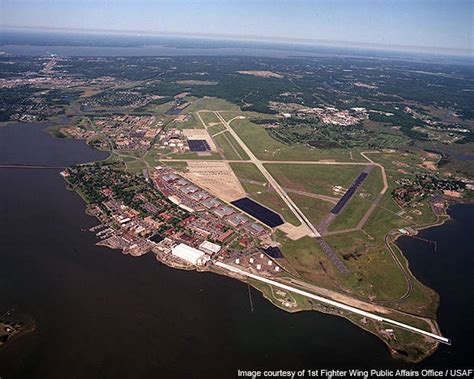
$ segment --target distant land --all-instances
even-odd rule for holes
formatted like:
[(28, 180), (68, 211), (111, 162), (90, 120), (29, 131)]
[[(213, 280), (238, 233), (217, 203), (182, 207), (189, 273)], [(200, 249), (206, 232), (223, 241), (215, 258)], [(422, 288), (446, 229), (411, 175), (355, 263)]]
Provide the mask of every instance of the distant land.
[(352, 44), (336, 41), (296, 40), (269, 39), (245, 36), (228, 36), (197, 34), (173, 33), (155, 33), (139, 31), (127, 31), (67, 29), (29, 28), (0, 25), (0, 45), (19, 45), (42, 46), (124, 47), (135, 48), (141, 47), (160, 46), (176, 49), (244, 49), (240, 54), (246, 53), (250, 55), (266, 55), (265, 50), (271, 50), (294, 54), (321, 54), (367, 56), (379, 56), (395, 58), (431, 60), (450, 60), (454, 62), (471, 62), (474, 58), (472, 50), (436, 49), (428, 47), (424, 49), (408, 46), (395, 46), (375, 44)]

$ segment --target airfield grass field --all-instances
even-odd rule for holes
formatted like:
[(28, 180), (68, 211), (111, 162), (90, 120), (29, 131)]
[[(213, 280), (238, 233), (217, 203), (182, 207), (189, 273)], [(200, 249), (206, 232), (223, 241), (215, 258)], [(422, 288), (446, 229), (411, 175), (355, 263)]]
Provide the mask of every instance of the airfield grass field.
[(249, 279), (248, 282), (250, 285), (260, 291), (266, 299), (273, 303), (276, 306), (286, 311), (291, 312), (296, 312), (304, 310), (312, 310), (312, 305), (309, 299), (305, 297), (298, 294), (287, 292), (289, 291), (283, 291), (272, 286), (255, 280)]
[(164, 160), (159, 162), (174, 169), (178, 171), (183, 172), (187, 171), (188, 167), (188, 166), (187, 162), (183, 162), (169, 161)]
[(202, 119), (208, 128), (209, 127), (214, 125), (212, 124), (220, 124), (221, 122), (213, 112), (200, 112), (199, 114)]
[(216, 134), (222, 132), (226, 130), (226, 128), (221, 124), (216, 124), (218, 125), (214, 125), (207, 128), (208, 132), (211, 137)]
[(249, 158), (248, 156), (232, 135), (227, 131), (219, 134), (213, 138), (216, 143), (222, 150), (224, 157), (229, 160), (248, 160)]
[(229, 137), (230, 135), (227, 131), (225, 132), (213, 137), (214, 142), (216, 143), (220, 151), (225, 159), (234, 160), (241, 160), (241, 158), (238, 153), (234, 147), (231, 143)]
[[(299, 144), (291, 145), (286, 145), (272, 138), (264, 128), (246, 119), (236, 119), (231, 122), (231, 126), (259, 160), (286, 160), (293, 161), (309, 160), (307, 161), (317, 160), (332, 159), (340, 161), (351, 161), (349, 150), (343, 149), (319, 149), (313, 148)], [(358, 161), (363, 160), (357, 156), (355, 157)]]
[[(314, 283), (321, 287), (333, 289), (338, 289), (337, 281), (338, 274), (334, 265), (320, 247), (311, 237), (304, 237), (297, 240), (292, 240), (288, 238), (282, 233), (277, 233), (277, 239), (281, 246), (282, 253), (289, 266), (296, 272), (296, 276), (302, 280)], [(287, 265), (283, 264), (284, 268)]]
[(330, 211), (334, 205), (329, 202), (315, 198), (294, 193), (289, 193), (290, 198), (291, 198), (301, 211), (302, 211), (312, 224), (317, 224), (321, 223)]
[(333, 186), (341, 186), (347, 189), (360, 172), (363, 170), (364, 166), (354, 165), (322, 165), (290, 164), (270, 163), (264, 165), (279, 184), (283, 187), (295, 190), (335, 197), (341, 196), (334, 193)]
[(146, 167), (146, 165), (143, 160), (134, 160), (126, 162), (126, 170), (127, 171), (134, 174), (141, 173)]
[(186, 108), (186, 113), (205, 110), (216, 111), (229, 111), (240, 112), (240, 108), (236, 105), (229, 102), (223, 99), (212, 97), (204, 97), (202, 98), (190, 98), (192, 101), (191, 105)]
[(209, 154), (200, 154), (193, 152), (187, 152), (183, 153), (174, 153), (167, 155), (167, 157), (172, 159), (189, 160), (220, 160), (221, 158), (219, 154), (215, 152), (213, 152)]
[(350, 272), (348, 275), (340, 275), (340, 282), (346, 291), (365, 298), (372, 298), (379, 301), (384, 301), (396, 299), (402, 296), (406, 292), (407, 285), (403, 274), (391, 256), (389, 251), (385, 247), (383, 241), (371, 239), (362, 231), (353, 231), (355, 232), (345, 233), (343, 238), (341, 235), (331, 235), (325, 237), (326, 242), (336, 251), (341, 255), (346, 265)]
[(350, 201), (329, 227), (329, 231), (341, 230), (355, 228), (364, 215), (369, 209), (375, 199), (383, 188), (383, 183), (381, 171), (379, 167), (375, 167), (371, 172), (364, 182), (359, 188)]

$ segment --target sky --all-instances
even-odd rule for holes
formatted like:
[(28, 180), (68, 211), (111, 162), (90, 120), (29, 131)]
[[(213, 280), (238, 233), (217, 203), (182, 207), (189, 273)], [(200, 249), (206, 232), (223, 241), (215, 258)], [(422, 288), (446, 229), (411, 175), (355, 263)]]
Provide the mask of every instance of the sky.
[(218, 36), (240, 38), (275, 39), (293, 41), (330, 42), (362, 45), (367, 44), (402, 47), (428, 48), (434, 51), (448, 49), (473, 53), (474, 1), (468, 0), (233, 0), (0, 0), (0, 26), (120, 31), (130, 31), (175, 34)]

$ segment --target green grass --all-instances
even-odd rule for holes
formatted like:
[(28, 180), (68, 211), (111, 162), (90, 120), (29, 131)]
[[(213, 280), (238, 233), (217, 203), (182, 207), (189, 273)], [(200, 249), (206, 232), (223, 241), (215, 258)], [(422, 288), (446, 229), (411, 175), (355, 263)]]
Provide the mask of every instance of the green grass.
[(174, 101), (171, 101), (166, 103), (158, 105), (154, 105), (146, 106), (145, 109), (149, 111), (152, 111), (159, 115), (163, 115), (164, 114), (175, 105)]
[(240, 145), (238, 150), (235, 145), (238, 143), (235, 140), (230, 134), (229, 132), (225, 132), (213, 137), (213, 138), (216, 143), (220, 148), (223, 152), (225, 158), (231, 160), (240, 160), (244, 158), (239, 153), (243, 152), (240, 147)]
[(240, 111), (240, 108), (236, 105), (229, 102), (225, 100), (217, 98), (205, 97), (207, 98), (200, 98), (193, 101), (191, 105), (186, 108), (186, 112), (193, 112), (201, 110), (210, 110), (217, 111), (221, 110), (236, 111)]
[[(174, 153), (166, 156), (173, 159), (194, 160), (192, 159), (201, 160), (220, 160), (221, 158), (219, 154), (214, 152), (209, 155), (198, 155), (197, 153), (193, 152), (186, 152), (188, 153), (184, 153), (178, 154), (180, 153)], [(166, 158), (162, 159), (165, 160)]]
[(400, 217), (390, 211), (391, 210), (386, 209), (384, 205), (389, 202), (393, 202), (390, 194), (386, 194), (382, 200), (379, 206), (374, 211), (363, 228), (364, 231), (374, 238), (383, 239), (386, 234), (391, 230), (405, 227), (410, 225), (410, 222), (402, 217)]
[(349, 275), (340, 276), (340, 282), (347, 291), (366, 298), (370, 297), (374, 297), (378, 300), (390, 300), (395, 299), (403, 295), (406, 291), (407, 287), (403, 274), (384, 245), (382, 240), (375, 240), (370, 238), (360, 230), (353, 232), (326, 236), (325, 239), (332, 248), (343, 257), (344, 261), (350, 272)]
[(186, 122), (178, 123), (173, 122), (172, 121), (171, 126), (176, 128), (180, 130), (185, 129), (204, 129), (204, 127), (196, 115), (192, 113), (189, 113), (189, 120), (185, 121)]
[(211, 123), (212, 124), (219, 123), (221, 122), (216, 115), (212, 112), (200, 112), (199, 114), (206, 125), (207, 126), (209, 127)]
[(240, 157), (244, 160), (248, 160), (250, 159), (246, 152), (245, 152), (241, 146), (230, 133), (227, 136), (231, 144), (238, 153)]
[(362, 232), (353, 232), (337, 235), (325, 236), (326, 240), (343, 259), (350, 272), (346, 274), (339, 273), (327, 256), (311, 238), (307, 237), (294, 241), (284, 238), (278, 239), (282, 244), (282, 251), (285, 257), (294, 269), (296, 269), (303, 279), (324, 287), (331, 288), (335, 287), (367, 299), (373, 297), (378, 300), (391, 300), (402, 296), (406, 289), (406, 283), (402, 273), (389, 253), (384, 247), (383, 240), (375, 240), (370, 238)]
[(296, 217), (279, 195), (275, 192), (271, 191), (266, 191), (259, 193), (250, 193), (249, 197), (271, 209), (280, 214), (284, 219), (286, 221), (296, 226), (301, 224)]
[(262, 174), (258, 169), (253, 163), (229, 163), (232, 169), (238, 178), (250, 181), (254, 181), (262, 183), (267, 183), (266, 179), (264, 178)]
[[(253, 287), (260, 291), (266, 299), (279, 308), (284, 309), (282, 310), (293, 312), (305, 310), (312, 310), (311, 300), (305, 297), (288, 291), (284, 291), (285, 295), (284, 297), (277, 295), (277, 291), (282, 291), (281, 289), (273, 287), (267, 284), (251, 279), (247, 282)], [(286, 300), (297, 305), (294, 307), (286, 307), (282, 304), (281, 300)]]
[(216, 134), (225, 130), (226, 130), (225, 126), (224, 126), (221, 124), (217, 125), (215, 125), (207, 128), (208, 132), (211, 136), (212, 136)]
[(146, 168), (146, 166), (144, 162), (140, 160), (134, 160), (136, 161), (132, 161), (126, 162), (126, 171), (132, 173), (141, 173), (144, 168)]
[(383, 188), (383, 183), (381, 169), (375, 166), (372, 171), (350, 200), (349, 202), (340, 214), (336, 218), (329, 228), (329, 231), (341, 230), (353, 228), (357, 227), (358, 223), (368, 210), (372, 203)]
[[(231, 124), (232, 128), (236, 131), (244, 142), (257, 157), (261, 160), (310, 160), (333, 159), (341, 161), (351, 161), (349, 151), (344, 149), (318, 149), (305, 146), (300, 144), (286, 145), (272, 138), (264, 128), (252, 123), (247, 119), (242, 120), (236, 119)], [(361, 160), (358, 155), (354, 155), (357, 160)]]
[[(376, 153), (368, 154), (366, 155), (375, 162), (382, 164), (387, 170), (395, 170), (402, 169), (412, 173), (414, 172), (414, 170), (426, 171), (426, 169), (419, 167), (423, 161), (419, 154), (407, 153), (401, 153), (397, 152), (395, 153)], [(409, 166), (407, 167), (399, 166), (395, 163), (400, 162)]]
[(334, 205), (334, 204), (318, 199), (301, 195), (294, 193), (288, 193), (288, 194), (298, 207), (306, 216), (312, 224), (318, 224), (323, 221), (325, 217), (330, 211)]
[(135, 159), (137, 158), (134, 158), (130, 156), (120, 156), (120, 160), (121, 159), (126, 163), (132, 162), (137, 160)]
[(284, 257), (288, 263), (299, 275), (301, 279), (315, 284), (322, 287), (333, 288), (337, 287), (337, 274), (334, 266), (327, 256), (316, 243), (314, 239), (310, 237), (304, 237), (297, 240), (292, 240), (279, 234), (278, 240), (281, 244), (281, 250)]
[(144, 159), (151, 167), (154, 167), (160, 164), (159, 161), (160, 158), (159, 155), (158, 151), (155, 149), (151, 149), (145, 154)]
[(347, 189), (353, 181), (362, 170), (364, 166), (352, 165), (317, 165), (289, 164), (271, 164), (265, 164), (266, 168), (282, 187), (297, 190), (330, 196), (335, 196), (332, 189), (334, 185), (339, 185)]
[(159, 162), (167, 166), (174, 168), (175, 170), (183, 172), (187, 170), (188, 166), (187, 162), (176, 162), (163, 160)]

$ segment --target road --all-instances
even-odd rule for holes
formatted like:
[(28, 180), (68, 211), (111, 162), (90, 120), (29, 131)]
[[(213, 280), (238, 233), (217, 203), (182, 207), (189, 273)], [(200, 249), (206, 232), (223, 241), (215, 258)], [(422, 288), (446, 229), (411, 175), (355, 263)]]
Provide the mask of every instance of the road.
[(382, 174), (383, 184), (384, 184), (383, 188), (380, 193), (381, 195), (385, 194), (389, 187), (387, 178), (384, 166), (380, 164), (375, 162), (366, 155), (369, 154), (380, 153), (377, 151), (369, 151), (367, 152), (361, 152), (361, 155), (373, 165), (380, 167)]
[(67, 167), (57, 166), (50, 166), (34, 165), (30, 165), (12, 164), (0, 164), (0, 170), (1, 168), (14, 169), (51, 169), (58, 170), (58, 169), (62, 170), (66, 168)]
[(429, 337), (439, 342), (450, 345), (452, 340), (441, 335), (440, 335), (394, 320), (393, 319), (370, 312), (365, 311), (362, 309), (352, 306), (320, 296), (314, 294), (261, 276), (250, 273), (239, 268), (222, 262), (215, 262), (214, 265), (238, 275), (250, 278), (279, 288), (295, 293), (342, 310), (368, 318), (377, 321), (382, 322), (422, 335)]
[[(328, 161), (324, 160), (320, 161), (289, 161), (283, 160), (285, 161), (279, 160), (263, 160), (259, 163), (266, 164), (285, 164), (318, 165), (349, 165), (368, 166), (367, 162), (357, 162), (335, 161)], [(243, 160), (245, 159), (237, 160), (235, 159), (231, 160), (225, 159), (220, 159), (219, 161), (230, 163), (251, 163), (253, 160)], [(191, 159), (181, 159), (171, 158), (165, 160), (181, 162), (187, 162)], [(200, 159), (192, 159), (192, 161), (201, 162), (207, 162), (210, 160)], [(374, 163), (370, 165), (379, 166), (378, 164)], [(227, 130), (222, 131), (226, 132)]]
[(256, 166), (269, 183), (275, 190), (295, 215), (302, 224), (307, 226), (307, 227), (316, 238), (321, 236), (319, 232), (304, 214), (303, 214), (292, 200), (279, 184), (271, 175), (260, 160), (259, 160), (241, 139), (239, 135), (232, 129), (227, 121), (221, 116), (219, 112), (214, 112), (214, 113), (222, 123), (224, 126), (234, 138), (249, 157), (251, 162)]

